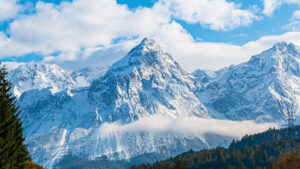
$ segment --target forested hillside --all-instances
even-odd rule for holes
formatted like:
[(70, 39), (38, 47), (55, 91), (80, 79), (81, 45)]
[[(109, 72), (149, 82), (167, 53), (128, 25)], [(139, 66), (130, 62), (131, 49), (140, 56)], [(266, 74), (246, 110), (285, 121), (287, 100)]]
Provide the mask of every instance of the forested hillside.
[[(297, 127), (286, 128), (278, 130), (274, 129), (270, 129), (265, 132), (253, 135), (243, 137), (240, 141), (233, 141), (228, 148), (223, 148), (221, 147), (209, 150), (204, 150), (196, 152), (192, 151), (187, 152), (170, 159), (152, 164), (135, 165), (130, 168), (133, 169), (171, 169), (175, 168), (198, 169), (216, 169), (214, 168), (223, 169), (265, 169), (270, 168), (271, 164), (274, 163), (272, 167), (279, 166), (275, 163), (286, 163), (286, 161), (282, 161), (282, 159), (287, 159), (284, 154), (288, 154), (293, 151), (297, 154), (300, 150), (300, 137), (299, 139), (300, 126), (295, 126)], [(277, 160), (281, 157), (281, 161)]]

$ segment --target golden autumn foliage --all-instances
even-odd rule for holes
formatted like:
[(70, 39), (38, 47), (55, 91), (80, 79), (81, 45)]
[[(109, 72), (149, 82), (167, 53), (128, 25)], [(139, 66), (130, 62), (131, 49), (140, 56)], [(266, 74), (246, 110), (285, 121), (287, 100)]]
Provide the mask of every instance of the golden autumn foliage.
[(300, 169), (300, 153), (295, 151), (294, 151), (290, 153), (285, 155), (282, 155), (279, 160), (275, 162), (271, 165), (270, 169)]
[(26, 161), (25, 164), (25, 169), (42, 169), (44, 168), (39, 165), (29, 161)]

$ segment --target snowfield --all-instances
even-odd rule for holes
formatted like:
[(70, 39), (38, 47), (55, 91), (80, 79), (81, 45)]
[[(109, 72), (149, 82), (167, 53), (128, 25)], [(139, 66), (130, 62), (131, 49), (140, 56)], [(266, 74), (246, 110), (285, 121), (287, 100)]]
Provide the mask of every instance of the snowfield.
[(51, 168), (65, 156), (70, 155), (92, 159), (105, 156), (112, 160), (123, 159), (129, 160), (134, 157), (147, 153), (159, 153), (169, 157), (192, 149), (197, 150), (219, 146), (241, 137), (246, 134), (251, 134), (263, 131), (271, 127), (279, 127), (291, 111), (298, 113), (300, 98), (300, 84), (299, 51), (295, 45), (283, 42), (275, 44), (272, 48), (252, 57), (248, 62), (232, 66), (216, 71), (198, 70), (192, 73), (185, 72), (175, 60), (154, 40), (146, 37), (140, 44), (135, 47), (123, 58), (108, 68), (87, 68), (68, 72), (55, 65), (40, 63), (5, 63), (9, 69), (8, 78), (13, 84), (12, 93), (18, 98), (18, 102), (22, 111), (21, 116), (23, 123), (26, 140), (34, 162), (41, 164), (47, 168)]

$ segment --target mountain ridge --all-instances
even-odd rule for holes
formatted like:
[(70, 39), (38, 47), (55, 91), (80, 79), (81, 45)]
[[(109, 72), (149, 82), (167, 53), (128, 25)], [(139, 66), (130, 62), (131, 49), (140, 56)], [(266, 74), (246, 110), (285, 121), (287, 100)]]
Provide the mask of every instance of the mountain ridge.
[[(27, 142), (32, 153), (35, 152), (32, 156), (34, 160), (50, 168), (65, 155), (74, 154), (80, 154), (79, 157), (87, 157), (92, 159), (97, 157), (106, 156), (110, 159), (128, 159), (146, 153), (164, 153), (168, 156), (173, 155), (193, 147), (199, 149), (217, 145), (217, 143), (212, 138), (224, 137), (219, 135), (208, 136), (204, 138), (200, 135), (188, 133), (161, 131), (163, 132), (141, 131), (123, 133), (122, 130), (110, 133), (112, 125), (122, 125), (129, 124), (140, 119), (150, 117), (154, 115), (162, 115), (174, 119), (186, 116), (195, 116), (209, 118), (207, 111), (190, 89), (195, 87), (191, 76), (180, 68), (178, 64), (173, 61), (172, 57), (159, 47), (157, 43), (151, 39), (143, 39), (145, 40), (121, 60), (113, 65), (102, 75), (93, 81), (91, 85), (87, 87), (71, 89), (66, 89), (56, 93), (49, 92), (49, 89), (27, 91), (19, 99), (22, 110), (22, 117), (24, 128), (24, 132), (28, 137)], [(32, 97), (38, 100), (30, 99)]]
[[(233, 137), (224, 135), (201, 135), (193, 133), (170, 132), (170, 131), (157, 132), (142, 130), (129, 133), (124, 133), (121, 129), (115, 132), (108, 132), (120, 125), (131, 125), (138, 120), (156, 115), (166, 116), (172, 119), (180, 119), (187, 116), (208, 119), (215, 118), (225, 120), (254, 120), (261, 123), (268, 122), (280, 122), (297, 106), (291, 104), (300, 102), (300, 84), (293, 84), (300, 80), (298, 74), (299, 67), (297, 47), (292, 44), (282, 43), (275, 44), (272, 48), (252, 57), (248, 62), (232, 66), (216, 71), (205, 71), (199, 70), (191, 74), (183, 70), (180, 66), (154, 39), (146, 38), (123, 58), (104, 71), (100, 69), (79, 70), (64, 75), (74, 83), (74, 87), (66, 85), (55, 92), (51, 91), (51, 84), (46, 87), (34, 88), (23, 92), (18, 101), (22, 110), (21, 116), (30, 151), (35, 153), (31, 154), (35, 161), (49, 168), (53, 167), (63, 156), (76, 154), (81, 158), (93, 159), (104, 156), (110, 159), (129, 159), (146, 153), (164, 153), (168, 156), (172, 156), (190, 149), (200, 149), (214, 147), (224, 140)], [(77, 82), (84, 77), (88, 77), (81, 83)], [(30, 78), (36, 76), (25, 76)], [(18, 85), (18, 81), (13, 83)]]
[[(191, 114), (202, 116), (209, 117), (205, 109), (190, 90), (194, 86), (193, 81), (189, 75), (174, 61), (171, 56), (162, 49), (155, 40), (151, 39), (145, 38), (140, 44), (128, 53), (128, 55), (111, 66), (106, 73), (99, 79), (93, 81), (89, 91), (89, 98), (90, 102), (101, 103), (98, 110), (104, 112), (106, 111), (102, 103), (106, 104), (106, 106), (113, 106), (108, 109), (116, 109), (116, 116), (120, 116), (127, 111), (129, 111), (128, 117), (130, 115), (131, 120), (148, 115), (154, 114), (162, 109), (170, 116), (175, 117), (183, 113), (184, 115)], [(190, 101), (183, 104), (176, 101), (180, 99), (184, 102), (184, 97), (188, 97)], [(119, 105), (127, 106), (115, 108)], [(109, 114), (114, 116), (114, 112)], [(116, 119), (124, 120), (120, 117)], [(112, 119), (115, 117), (107, 117)]]
[(298, 83), (300, 75), (299, 64), (300, 62), (298, 53), (294, 45), (283, 42), (275, 44), (273, 47), (259, 54), (254, 56), (247, 62), (225, 68), (218, 71), (212, 72), (213, 76), (207, 74), (203, 71), (199, 70), (194, 72), (194, 76), (204, 83), (203, 88), (199, 89), (198, 95), (203, 104), (211, 111), (233, 120), (252, 119), (259, 121), (274, 121), (283, 120), (287, 117), (289, 112), (296, 110), (297, 105), (293, 105), (293, 103), (299, 104), (299, 85)]

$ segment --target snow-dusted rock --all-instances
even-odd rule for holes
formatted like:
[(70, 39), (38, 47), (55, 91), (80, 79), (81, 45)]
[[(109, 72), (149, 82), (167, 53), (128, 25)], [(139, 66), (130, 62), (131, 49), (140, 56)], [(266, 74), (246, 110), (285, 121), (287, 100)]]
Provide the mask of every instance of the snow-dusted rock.
[[(272, 48), (252, 57), (248, 62), (226, 68), (215, 72), (199, 70), (191, 74), (185, 72), (155, 40), (146, 37), (139, 45), (134, 48), (123, 58), (107, 69), (95, 68), (88, 68), (75, 71), (69, 74), (55, 65), (39, 64), (23, 64), (9, 72), (9, 77), (13, 83), (22, 112), (21, 116), (23, 123), (26, 140), (34, 161), (50, 168), (66, 155), (74, 155), (80, 157), (92, 159), (106, 155), (109, 159), (127, 159), (147, 153), (164, 153), (167, 157), (192, 149), (199, 149), (217, 146), (228, 137), (217, 135), (199, 135), (192, 132), (186, 133), (179, 131), (149, 131), (145, 129), (129, 132), (123, 130), (122, 125), (129, 125), (141, 119), (159, 115), (175, 119), (190, 116), (205, 118), (216, 118), (238, 120), (279, 121), (285, 118), (289, 112), (295, 109), (300, 102), (300, 88), (299, 53), (297, 48), (293, 44), (279, 43)], [(121, 126), (118, 130), (114, 130), (116, 126)]]
[(121, 120), (126, 123), (127, 122), (133, 121), (141, 117), (149, 116), (155, 114), (165, 114), (169, 116), (176, 117), (191, 115), (203, 117), (210, 117), (204, 107), (199, 101), (192, 91), (193, 88), (195, 88), (193, 78), (178, 65), (167, 52), (164, 51), (155, 40), (146, 38), (137, 46), (130, 51), (124, 58), (112, 65), (111, 67), (104, 76), (94, 81), (89, 90), (89, 101), (97, 106), (100, 115), (104, 121), (110, 121)]
[(6, 64), (8, 68), (8, 72), (7, 79), (11, 82), (13, 86), (12, 90), (13, 94), (17, 97), (21, 96), (23, 92), (35, 89), (42, 90), (40, 89), (48, 88), (54, 93), (58, 92), (67, 88), (73, 88), (77, 87), (77, 82), (73, 80), (69, 74), (61, 68), (56, 65), (52, 64), (34, 63), (30, 63), (15, 65), (12, 69), (12, 64)]
[(201, 101), (212, 115), (221, 118), (225, 118), (235, 120), (243, 120), (272, 121), (277, 121), (284, 120), (290, 112), (295, 111), (300, 102), (300, 68), (299, 70), (300, 57), (299, 52), (294, 44), (281, 43), (276, 43), (272, 48), (265, 51), (258, 55), (252, 57), (248, 62), (237, 65), (234, 65), (215, 72), (207, 72), (199, 70), (194, 72), (193, 74), (202, 84), (196, 93)]
[(24, 133), (27, 138), (28, 146), (34, 161), (44, 165), (49, 169), (65, 155), (73, 155), (92, 158), (106, 156), (112, 159), (128, 159), (146, 153), (160, 153), (164, 152), (167, 156), (186, 151), (192, 148), (196, 149), (207, 148), (211, 146), (216, 146), (212, 140), (207, 143), (203, 136), (193, 134), (173, 133), (166, 132), (152, 133), (151, 131), (135, 132), (131, 133), (117, 132), (106, 134), (110, 128), (105, 128), (106, 125), (117, 122), (121, 125), (127, 124), (142, 118), (154, 115), (161, 115), (176, 118), (191, 116), (210, 118), (209, 114), (192, 91), (196, 88), (193, 77), (186, 72), (174, 61), (170, 55), (163, 50), (155, 40), (146, 38), (139, 45), (134, 48), (122, 59), (110, 67), (105, 74), (92, 82), (91, 86), (73, 89), (66, 89), (56, 93), (51, 92), (50, 89), (36, 90), (27, 91), (23, 93), (19, 100), (22, 110), (22, 117), (24, 128)]
[(93, 81), (93, 80), (97, 79), (103, 75), (106, 72), (107, 68), (99, 67), (88, 67), (86, 68), (85, 68), (77, 70), (74, 71), (70, 74), (73, 79), (77, 82), (79, 87), (83, 87), (90, 86)]

